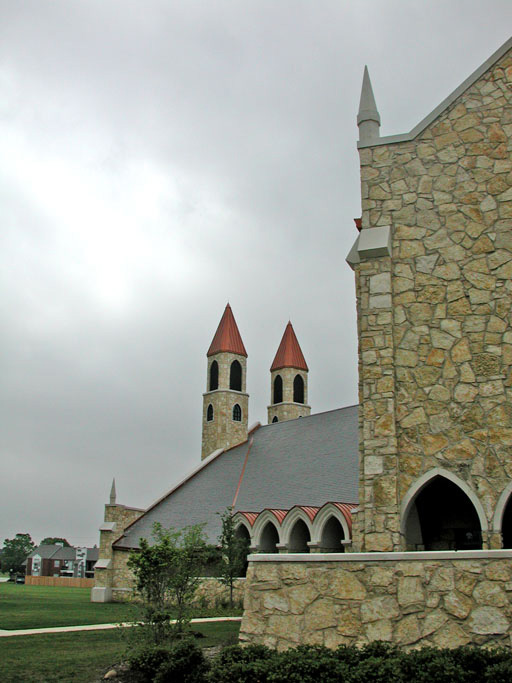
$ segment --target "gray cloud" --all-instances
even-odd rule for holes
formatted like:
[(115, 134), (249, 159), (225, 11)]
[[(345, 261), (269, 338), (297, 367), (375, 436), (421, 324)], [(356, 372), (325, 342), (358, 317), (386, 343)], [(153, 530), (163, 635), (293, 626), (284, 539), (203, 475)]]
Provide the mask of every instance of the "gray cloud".
[(57, 0), (53, 2), (0, 0), (0, 271), (3, 379), (0, 389), (2, 474), (0, 482), (0, 539), (27, 530), (39, 541), (46, 534), (66, 536), (72, 542), (94, 543), (112, 476), (116, 475), (120, 502), (145, 506), (199, 462), (202, 394), (205, 386), (205, 354), (226, 302), (230, 300), (249, 355), (250, 421), (264, 420), (269, 393), (269, 368), (287, 321), (291, 318), (310, 368), (310, 397), (314, 412), (357, 402), (357, 348), (353, 276), (343, 261), (356, 235), (352, 219), (360, 214), (356, 116), (363, 65), (368, 63), (386, 135), (410, 129), (508, 38), (512, 7), (506, 0), (483, 6), (475, 0), (421, 3), (390, 2), (206, 2)]

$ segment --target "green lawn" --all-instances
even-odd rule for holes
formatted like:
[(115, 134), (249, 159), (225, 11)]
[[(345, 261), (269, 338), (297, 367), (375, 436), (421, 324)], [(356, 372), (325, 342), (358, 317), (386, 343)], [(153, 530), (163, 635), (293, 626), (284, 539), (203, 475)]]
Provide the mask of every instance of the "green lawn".
[(18, 629), (106, 623), (115, 623), (134, 620), (134, 609), (132, 605), (121, 603), (90, 603), (90, 589), (58, 587), (33, 586), (10, 583), (0, 583), (0, 629)]
[[(90, 589), (20, 585), (11, 583), (0, 583), (0, 629), (13, 630), (31, 628), (124, 622), (136, 620), (137, 616), (136, 607), (126, 603), (90, 603)], [(242, 614), (240, 610), (221, 609), (203, 610), (193, 616), (234, 616)]]
[[(0, 638), (0, 681), (12, 683), (44, 683), (58, 681), (78, 683), (91, 683), (100, 679), (109, 667), (122, 660), (127, 644), (119, 628), (108, 631), (54, 634)], [(202, 632), (206, 637), (197, 641), (203, 647), (236, 642), (240, 625), (238, 622), (221, 622), (194, 626), (194, 630)]]

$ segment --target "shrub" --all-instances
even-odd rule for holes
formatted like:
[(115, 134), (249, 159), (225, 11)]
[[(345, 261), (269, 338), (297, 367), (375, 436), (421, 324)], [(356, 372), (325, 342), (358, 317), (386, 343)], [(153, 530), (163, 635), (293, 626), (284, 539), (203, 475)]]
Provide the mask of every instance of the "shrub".
[(274, 683), (330, 683), (337, 683), (344, 680), (348, 673), (348, 665), (336, 659), (332, 651), (322, 646), (300, 646), (295, 649), (291, 649), (277, 654), (273, 659), (271, 668), (268, 674), (268, 681)]
[(488, 667), (484, 676), (480, 680), (486, 683), (510, 683), (512, 680), (512, 662), (510, 659), (507, 661), (502, 661)]
[(168, 647), (162, 646), (152, 646), (139, 649), (129, 657), (128, 661), (130, 672), (139, 683), (151, 682), (164, 683), (169, 680), (175, 683), (202, 683), (205, 679), (208, 666), (202, 651), (191, 639), (184, 639)]
[(193, 641), (185, 640), (175, 644), (171, 650), (171, 656), (159, 666), (158, 670), (153, 680), (157, 683), (201, 683), (206, 680), (206, 674), (208, 670), (208, 666), (201, 648), (196, 645)]
[(273, 664), (276, 652), (262, 645), (252, 645), (245, 647), (234, 645), (226, 648), (217, 656), (212, 664), (208, 679), (209, 683), (250, 683), (268, 683), (268, 673)]

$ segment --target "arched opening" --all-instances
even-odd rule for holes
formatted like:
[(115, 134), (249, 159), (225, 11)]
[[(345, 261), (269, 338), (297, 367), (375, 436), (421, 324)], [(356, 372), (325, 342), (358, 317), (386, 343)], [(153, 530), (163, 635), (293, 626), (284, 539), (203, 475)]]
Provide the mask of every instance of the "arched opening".
[(238, 360), (234, 360), (231, 365), (230, 370), (230, 389), (238, 391), (242, 391), (242, 368), (240, 363)]
[(407, 550), (461, 550), (482, 549), (481, 527), (478, 515), (472, 502), (463, 490), (453, 482), (442, 476), (434, 476), (418, 493), (409, 508), (405, 526), (405, 535)]
[(506, 549), (512, 548), (512, 496), (510, 496), (508, 500), (503, 513), (501, 530), (502, 536), (502, 547)]
[(233, 420), (239, 422), (241, 421), (242, 417), (242, 412), (241, 408), (239, 404), (235, 404), (233, 408)]
[(207, 408), (207, 421), (213, 421), (214, 413), (213, 407), (212, 404), (209, 404)]
[(335, 517), (331, 516), (324, 525), (322, 532), (320, 543), (321, 552), (344, 552), (345, 548), (342, 542), (345, 538), (344, 530), (339, 520)]
[(294, 398), (293, 399), (295, 403), (299, 403), (304, 404), (304, 382), (302, 376), (296, 375), (294, 379), (293, 386), (293, 394)]
[(283, 402), (283, 384), (281, 376), (277, 375), (274, 380), (273, 395), (273, 402), (274, 404)]
[(248, 564), (247, 560), (247, 556), (249, 552), (250, 540), (250, 535), (247, 529), (244, 524), (240, 524), (235, 532), (236, 537), (241, 540), (244, 544), (244, 548), (245, 556), (244, 565), (240, 573), (240, 577), (245, 577), (247, 572)]
[(299, 519), (294, 525), (290, 533), (288, 548), (290, 552), (310, 553), (310, 549), (307, 544), (311, 539), (309, 530), (306, 524), (303, 520)]
[(279, 536), (276, 528), (272, 522), (267, 522), (261, 534), (259, 547), (260, 551), (268, 553), (273, 553), (277, 552), (277, 545), (279, 542)]
[(278, 417), (276, 416), (274, 416), (272, 420), (272, 423), (277, 423), (278, 421)]
[(209, 391), (212, 391), (218, 389), (218, 377), (219, 371), (218, 364), (216, 360), (214, 360), (211, 365), (210, 368)]

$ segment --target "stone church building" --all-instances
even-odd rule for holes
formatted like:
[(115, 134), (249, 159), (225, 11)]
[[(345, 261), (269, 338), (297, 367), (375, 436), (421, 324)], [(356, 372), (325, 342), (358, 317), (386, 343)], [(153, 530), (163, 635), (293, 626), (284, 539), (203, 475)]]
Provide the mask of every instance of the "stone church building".
[[(206, 520), (210, 539), (219, 534), (214, 512), (233, 504), (240, 533), (250, 538), (251, 547), (241, 639), (283, 648), (306, 642), (333, 645), (381, 639), (404, 644), (456, 645), (469, 642), (510, 644), (512, 626), (512, 458), (512, 38), (408, 133), (381, 138), (379, 115), (368, 73), (365, 69), (358, 116), (362, 211), (357, 238), (347, 260), (356, 278), (359, 349), (359, 405), (310, 416), (307, 401), (307, 366), (292, 328), (289, 324), (271, 369), (271, 398), (267, 426), (248, 427), (245, 376), (247, 355), (229, 306), (226, 310), (208, 353), (207, 390), (204, 396), (202, 461), (198, 469), (144, 513), (117, 505), (114, 498), (106, 508), (96, 580), (96, 599), (108, 599), (127, 586), (125, 557), (156, 520), (175, 527)], [(192, 503), (203, 499), (202, 519), (198, 519)]]

